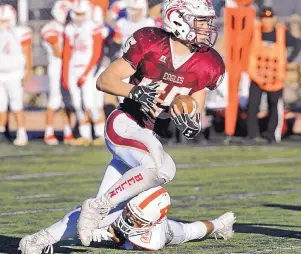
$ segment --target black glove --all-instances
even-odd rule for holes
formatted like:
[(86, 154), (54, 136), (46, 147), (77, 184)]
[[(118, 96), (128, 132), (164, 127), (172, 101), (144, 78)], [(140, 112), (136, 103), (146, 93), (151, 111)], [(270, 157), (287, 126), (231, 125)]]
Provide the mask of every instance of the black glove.
[(200, 121), (201, 115), (200, 113), (197, 113), (190, 117), (188, 113), (183, 113), (185, 114), (177, 115), (173, 120), (176, 126), (182, 133), (187, 139), (193, 139), (201, 130), (201, 125)]
[(154, 106), (155, 104), (155, 98), (157, 94), (156, 90), (159, 86), (159, 84), (157, 83), (152, 83), (146, 86), (142, 85), (138, 85), (133, 87), (129, 94), (129, 98), (135, 101), (140, 103), (142, 106), (141, 105), (141, 110), (146, 113), (150, 111)]

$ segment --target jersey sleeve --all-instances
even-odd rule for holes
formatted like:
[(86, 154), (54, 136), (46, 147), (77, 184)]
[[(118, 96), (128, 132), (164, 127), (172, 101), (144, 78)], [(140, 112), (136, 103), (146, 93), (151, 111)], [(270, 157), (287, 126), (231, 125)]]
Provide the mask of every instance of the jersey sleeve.
[(46, 41), (51, 44), (53, 44), (57, 42), (59, 38), (59, 31), (57, 31), (57, 30), (46, 25), (46, 26), (43, 27), (41, 31), (41, 35), (42, 39)]
[(31, 44), (32, 40), (32, 37), (33, 33), (31, 28), (26, 26), (22, 26), (24, 27), (20, 27), (19, 34), (20, 32), (20, 41), (23, 46), (26, 45)]
[(134, 33), (133, 35), (128, 38), (126, 42), (123, 46), (123, 58), (128, 62), (129, 62), (134, 69), (137, 69), (139, 63), (143, 58), (143, 56), (149, 52), (151, 45), (150, 43), (149, 45), (150, 39), (150, 34), (147, 28), (142, 28)]
[(225, 72), (225, 66), (224, 62), (222, 58), (216, 50), (211, 49), (212, 51), (210, 59), (209, 57), (209, 62), (207, 68), (206, 67), (207, 78), (200, 78), (200, 86), (204, 88), (204, 86), (210, 90), (215, 90), (222, 82), (224, 78)]

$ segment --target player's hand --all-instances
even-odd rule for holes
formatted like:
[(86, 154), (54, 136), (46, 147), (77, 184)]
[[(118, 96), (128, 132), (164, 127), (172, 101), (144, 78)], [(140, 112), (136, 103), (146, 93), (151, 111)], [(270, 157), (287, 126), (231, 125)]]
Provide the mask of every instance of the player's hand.
[(201, 120), (201, 114), (198, 112), (194, 114), (188, 113), (187, 107), (185, 103), (183, 105), (184, 112), (182, 115), (181, 113), (178, 109), (176, 105), (171, 109), (171, 116), (176, 126), (182, 133), (187, 139), (193, 139), (201, 130), (201, 123), (200, 118)]
[(86, 75), (82, 75), (78, 80), (77, 83), (78, 87), (82, 87), (86, 80)]
[(113, 234), (112, 234), (105, 229), (106, 228), (102, 228), (100, 229), (96, 229), (93, 231), (92, 238), (94, 242), (100, 242), (104, 240), (105, 241), (106, 241), (110, 240), (113, 236)]
[(164, 91), (158, 89), (159, 85), (159, 83), (152, 83), (147, 86), (139, 85), (133, 87), (129, 94), (129, 98), (140, 103), (141, 105), (141, 110), (146, 113), (151, 112), (149, 113), (154, 114), (157, 109), (157, 104), (162, 104), (163, 100), (159, 99), (159, 96), (164, 93)]

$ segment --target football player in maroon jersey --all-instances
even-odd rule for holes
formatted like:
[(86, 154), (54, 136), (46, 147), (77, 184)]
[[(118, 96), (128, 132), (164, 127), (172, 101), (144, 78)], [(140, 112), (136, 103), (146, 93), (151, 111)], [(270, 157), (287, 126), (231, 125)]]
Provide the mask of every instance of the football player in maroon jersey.
[[(164, 25), (163, 29), (150, 27), (139, 29), (126, 42), (123, 49), (124, 53), (122, 57), (111, 64), (99, 77), (97, 81), (97, 89), (110, 94), (125, 97), (124, 101), (107, 119), (105, 134), (106, 144), (113, 156), (104, 176), (97, 198), (87, 200), (83, 203), (77, 226), (78, 234), (83, 245), (88, 246), (92, 240), (92, 233), (97, 228), (101, 228), (102, 221), (112, 208), (147, 189), (167, 183), (174, 178), (176, 170), (175, 163), (154, 134), (163, 135), (170, 117), (168, 110), (170, 104), (176, 95), (191, 95), (198, 103), (198, 111), (189, 115), (186, 110), (182, 115), (175, 106), (171, 111), (171, 118), (186, 138), (191, 139), (201, 131), (200, 115), (203, 110), (206, 95), (205, 88), (212, 90), (216, 88), (223, 79), (225, 68), (222, 58), (212, 47), (215, 43), (217, 36), (217, 28), (212, 25), (215, 15), (211, 0), (164, 0), (162, 12)], [(125, 83), (121, 81), (130, 76), (130, 83)]]

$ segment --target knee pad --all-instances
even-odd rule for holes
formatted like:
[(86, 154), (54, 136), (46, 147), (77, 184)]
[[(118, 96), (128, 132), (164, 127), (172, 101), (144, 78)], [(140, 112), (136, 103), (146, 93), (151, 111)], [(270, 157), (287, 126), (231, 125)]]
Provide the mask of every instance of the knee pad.
[(76, 116), (78, 121), (84, 121), (86, 119), (86, 115), (84, 111), (81, 109), (75, 109)]
[(173, 160), (169, 154), (164, 151), (163, 152), (160, 159), (161, 159), (161, 163), (159, 163), (154, 159), (156, 158), (152, 157), (152, 163), (148, 163), (148, 164), (147, 168), (151, 170), (159, 179), (163, 179), (165, 184), (169, 182), (175, 177), (176, 171), (176, 166)]
[(52, 109), (55, 110), (59, 109), (62, 105), (62, 95), (60, 94), (56, 94), (58, 93), (52, 94), (50, 93), (48, 101), (48, 105), (47, 106)]
[(92, 121), (95, 122), (96, 122), (101, 119), (100, 118), (99, 108), (92, 108), (94, 109), (90, 109)]

